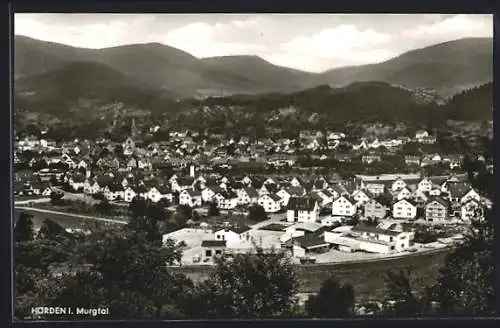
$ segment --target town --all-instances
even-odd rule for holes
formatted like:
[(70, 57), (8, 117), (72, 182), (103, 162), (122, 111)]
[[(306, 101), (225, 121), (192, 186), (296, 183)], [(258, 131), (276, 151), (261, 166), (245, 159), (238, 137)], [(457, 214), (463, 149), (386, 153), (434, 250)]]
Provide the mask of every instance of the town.
[[(128, 220), (127, 208), (141, 199), (170, 211), (184, 209), (186, 216), (184, 221), (165, 231), (164, 239), (172, 238), (184, 245), (182, 265), (212, 265), (215, 257), (223, 254), (244, 253), (257, 246), (267, 250), (281, 249), (287, 251), (297, 263), (328, 263), (407, 254), (451, 245), (460, 241), (465, 227), (484, 218), (484, 209), (491, 207), (491, 201), (472, 186), (467, 173), (463, 170), (464, 154), (404, 153), (410, 144), (422, 148), (436, 143), (436, 136), (421, 129), (412, 137), (397, 137), (390, 140), (359, 140), (351, 142), (344, 132), (300, 131), (296, 139), (258, 140), (242, 137), (237, 140), (205, 137), (194, 131), (170, 131), (168, 141), (144, 143), (133, 119), (131, 135), (118, 144), (103, 138), (95, 142), (77, 140), (61, 143), (31, 135), (16, 139), (14, 157), (15, 169), (14, 190), (16, 206), (74, 211), (77, 206), (69, 206), (72, 202), (105, 203), (107, 207), (118, 209), (119, 219)], [(339, 167), (347, 167), (357, 161), (361, 164), (354, 167), (372, 167), (386, 160), (388, 155), (398, 168), (405, 167), (407, 172), (385, 172), (378, 174), (342, 174), (320, 169), (329, 167), (334, 160)], [(482, 164), (492, 173), (493, 166), (480, 152), (467, 159)], [(66, 202), (66, 208), (54, 200), (49, 206), (36, 200), (57, 199), (56, 194)], [(312, 170), (300, 164), (305, 158), (315, 162)], [(430, 240), (421, 235), (429, 231), (437, 231)], [(86, 214), (100, 215), (87, 210)], [(430, 172), (425, 169), (438, 167)]]

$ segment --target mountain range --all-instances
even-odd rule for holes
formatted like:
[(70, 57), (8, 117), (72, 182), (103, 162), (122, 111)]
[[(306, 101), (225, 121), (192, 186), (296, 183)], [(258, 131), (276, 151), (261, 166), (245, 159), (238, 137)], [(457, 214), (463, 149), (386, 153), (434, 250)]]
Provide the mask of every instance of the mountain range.
[(16, 92), (35, 95), (44, 99), (61, 96), (70, 100), (72, 95), (84, 97), (95, 96), (117, 99), (126, 89), (130, 99), (153, 95), (160, 99), (174, 99), (241, 94), (255, 94), (277, 92), (290, 93), (322, 85), (338, 87), (361, 81), (379, 81), (402, 86), (406, 88), (426, 88), (448, 95), (492, 81), (493, 77), (493, 43), (491, 38), (464, 38), (410, 51), (382, 63), (334, 69), (321, 73), (312, 73), (274, 65), (257, 56), (226, 56), (201, 59), (181, 50), (158, 43), (137, 44), (99, 49), (78, 48), (51, 42), (42, 41), (22, 36), (16, 36), (14, 42), (14, 72)]

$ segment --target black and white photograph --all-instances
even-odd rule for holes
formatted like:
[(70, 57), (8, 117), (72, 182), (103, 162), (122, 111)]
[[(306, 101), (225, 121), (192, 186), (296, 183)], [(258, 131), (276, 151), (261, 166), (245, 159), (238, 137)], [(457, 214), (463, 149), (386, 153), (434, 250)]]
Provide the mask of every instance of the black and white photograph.
[(12, 165), (13, 319), (17, 321), (258, 319), (371, 318), (490, 316), (497, 314), (493, 251), (494, 153), (493, 130), (493, 14), (198, 14), (14, 13), (12, 42)]

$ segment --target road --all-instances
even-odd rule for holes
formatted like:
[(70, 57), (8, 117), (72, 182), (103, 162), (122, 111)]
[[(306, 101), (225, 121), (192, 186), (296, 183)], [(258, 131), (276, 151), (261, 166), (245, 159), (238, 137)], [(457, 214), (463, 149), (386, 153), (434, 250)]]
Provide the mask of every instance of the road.
[(50, 198), (41, 198), (37, 199), (25, 200), (20, 201), (16, 201), (14, 202), (15, 206), (20, 205), (26, 205), (32, 203), (45, 203), (50, 202)]

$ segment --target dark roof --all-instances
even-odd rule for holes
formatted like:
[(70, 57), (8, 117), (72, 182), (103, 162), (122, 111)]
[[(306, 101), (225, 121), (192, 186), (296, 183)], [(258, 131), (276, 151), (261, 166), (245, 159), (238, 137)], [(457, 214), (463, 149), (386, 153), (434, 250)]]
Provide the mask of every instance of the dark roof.
[(274, 193), (278, 191), (279, 189), (277, 185), (273, 183), (267, 183), (269, 184), (265, 184), (266, 189), (271, 193)]
[(181, 186), (187, 186), (192, 185), (195, 179), (192, 177), (187, 176), (185, 177), (179, 177), (177, 180), (178, 185)]
[(238, 226), (227, 227), (223, 229), (226, 231), (232, 231), (238, 234), (244, 233), (245, 232), (251, 230), (251, 228), (247, 226), (242, 225), (238, 225)]
[(381, 204), (382, 205), (386, 206), (390, 206), (391, 204), (390, 199), (387, 197), (385, 197), (380, 195), (376, 197), (373, 200)]
[(286, 191), (292, 196), (303, 196), (305, 193), (305, 189), (302, 187), (291, 187), (286, 189)]
[(201, 195), (201, 193), (197, 190), (191, 189), (187, 189), (183, 191), (187, 192), (191, 197), (200, 197)]
[(288, 202), (287, 206), (287, 210), (302, 211), (311, 211), (315, 208), (314, 207), (317, 202), (318, 201), (310, 197), (291, 197)]
[(277, 195), (272, 193), (273, 194), (269, 194), (268, 196), (275, 201), (280, 201), (281, 199), (282, 198)]
[(226, 241), (224, 240), (203, 240), (201, 244), (202, 247), (225, 247), (226, 245)]
[(138, 194), (147, 192), (147, 190), (145, 186), (140, 185), (134, 188), (134, 192)]
[(448, 189), (449, 193), (452, 198), (459, 198), (463, 197), (466, 193), (470, 191), (471, 187), (469, 183), (465, 182), (458, 182), (456, 183), (449, 183), (448, 185)]
[(163, 195), (171, 193), (171, 191), (170, 186), (169, 186), (166, 184), (161, 184), (163, 185), (159, 185), (158, 188), (157, 188), (161, 195), (162, 193)]
[(294, 238), (294, 241), (300, 245), (302, 247), (306, 249), (311, 248), (315, 246), (328, 245), (328, 243), (322, 238), (317, 234), (306, 234), (303, 236), (299, 236), (301, 237)]
[(411, 205), (416, 207), (417, 206), (416, 203), (409, 199), (402, 199), (400, 200), (395, 202), (394, 204), (404, 201), (408, 202), (410, 205), (411, 203)]
[(440, 197), (432, 197), (427, 201), (426, 206), (435, 201), (447, 208), (449, 207), (449, 203), (444, 199)]
[(223, 190), (224, 191), (217, 193), (219, 194), (226, 199), (231, 199), (239, 197), (235, 194), (235, 193), (231, 191), (227, 191)]
[(111, 192), (114, 192), (123, 191), (123, 189), (122, 185), (115, 183), (111, 184), (108, 187)]
[(396, 236), (400, 234), (400, 232), (384, 229), (376, 228), (378, 227), (367, 226), (363, 224), (358, 224), (352, 228), (352, 231), (363, 232), (373, 233), (382, 234), (393, 236)]
[(256, 198), (258, 197), (258, 193), (256, 189), (253, 187), (246, 187), (248, 188), (244, 188), (244, 190), (248, 195), (251, 198)]
[(217, 185), (213, 185), (211, 186), (207, 186), (206, 188), (211, 190), (216, 194), (225, 192), (223, 191), (225, 190), (221, 187)]

